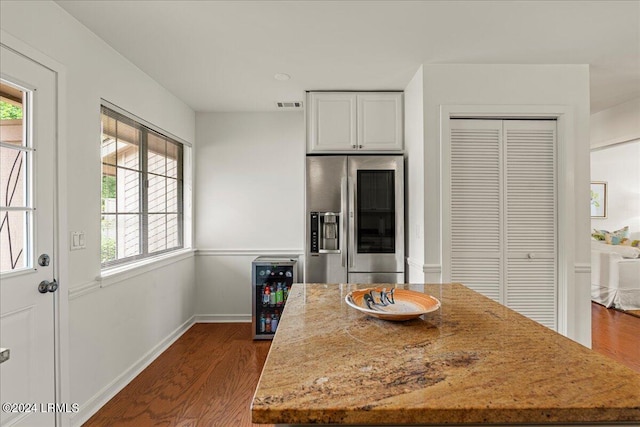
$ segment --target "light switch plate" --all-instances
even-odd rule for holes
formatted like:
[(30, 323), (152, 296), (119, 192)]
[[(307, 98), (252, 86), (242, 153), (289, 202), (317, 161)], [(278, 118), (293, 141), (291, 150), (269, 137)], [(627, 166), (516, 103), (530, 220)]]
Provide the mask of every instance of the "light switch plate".
[(77, 250), (84, 249), (86, 248), (85, 237), (85, 233), (82, 231), (77, 232), (73, 231), (75, 232), (71, 232), (70, 241), (70, 250)]

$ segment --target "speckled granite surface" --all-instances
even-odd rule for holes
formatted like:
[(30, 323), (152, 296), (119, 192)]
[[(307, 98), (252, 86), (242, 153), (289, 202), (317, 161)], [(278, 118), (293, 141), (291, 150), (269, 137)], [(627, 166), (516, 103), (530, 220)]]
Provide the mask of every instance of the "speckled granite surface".
[(398, 285), (403, 288), (426, 292), (441, 300), (441, 310), (407, 322), (390, 322), (369, 317), (346, 305), (344, 298), (349, 291), (365, 285), (295, 284), (290, 295), (252, 403), (253, 422), (283, 424), (328, 423), (345, 424), (386, 424), (573, 423), (640, 421), (640, 375), (458, 284), (432, 285)]

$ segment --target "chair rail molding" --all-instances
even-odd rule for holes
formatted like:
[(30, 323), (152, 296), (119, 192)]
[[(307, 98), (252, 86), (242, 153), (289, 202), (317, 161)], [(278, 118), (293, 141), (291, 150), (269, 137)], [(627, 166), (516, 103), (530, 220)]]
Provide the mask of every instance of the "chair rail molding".
[(433, 274), (440, 274), (442, 271), (442, 264), (424, 264), (413, 259), (407, 256), (406, 260), (409, 267), (419, 270), (424, 273)]
[(574, 272), (578, 274), (590, 274), (591, 272), (591, 264), (589, 263), (575, 263), (574, 266)]
[(82, 296), (89, 294), (98, 290), (101, 288), (101, 282), (97, 280), (93, 280), (82, 284), (71, 287), (68, 291), (68, 296), (69, 300), (73, 300)]
[(304, 255), (304, 250), (299, 248), (297, 249), (221, 249), (208, 248), (204, 249), (198, 249), (194, 252), (196, 256), (250, 256), (254, 255), (279, 256), (295, 256), (295, 257)]

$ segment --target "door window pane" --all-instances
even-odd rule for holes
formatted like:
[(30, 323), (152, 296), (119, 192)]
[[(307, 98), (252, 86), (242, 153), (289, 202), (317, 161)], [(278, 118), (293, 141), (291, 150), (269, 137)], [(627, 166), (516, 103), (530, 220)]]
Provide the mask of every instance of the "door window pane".
[(32, 145), (24, 124), (28, 106), (28, 93), (3, 80), (0, 84), (0, 141), (4, 144), (0, 148), (0, 273), (8, 272), (30, 267), (30, 261), (32, 242), (30, 231), (32, 217), (33, 199), (29, 197), (28, 191), (32, 179), (30, 167), (32, 153), (31, 149)]
[(27, 203), (26, 196), (26, 179), (25, 181), (27, 158), (27, 152), (25, 151), (4, 147), (0, 147), (0, 181), (2, 185), (0, 185), (0, 206), (5, 207), (25, 207)]
[(6, 272), (26, 268), (28, 267), (28, 252), (26, 244), (29, 240), (28, 231), (29, 217), (30, 213), (25, 211), (3, 211), (0, 217), (0, 272)]
[(358, 253), (395, 253), (395, 218), (396, 214), (395, 199), (395, 178), (393, 170), (357, 170), (357, 198), (356, 202), (357, 220), (356, 240)]

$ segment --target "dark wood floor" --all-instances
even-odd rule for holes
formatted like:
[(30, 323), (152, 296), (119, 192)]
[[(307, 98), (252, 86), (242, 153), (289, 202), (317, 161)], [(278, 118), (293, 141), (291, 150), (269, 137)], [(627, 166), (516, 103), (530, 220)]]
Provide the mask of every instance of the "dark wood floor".
[[(251, 324), (197, 324), (192, 327), (146, 369), (92, 417), (84, 426), (181, 426), (229, 426), (238, 427), (251, 426), (249, 406), (270, 346), (268, 341), (252, 341)], [(640, 372), (640, 319), (614, 310), (609, 310), (595, 303), (592, 306), (592, 333), (593, 349), (614, 359)]]
[(270, 346), (270, 341), (252, 341), (251, 324), (243, 323), (214, 324), (201, 323), (193, 326), (128, 385), (95, 414), (84, 426), (129, 426), (133, 427), (156, 426), (251, 426), (249, 406)]
[(608, 309), (601, 305), (592, 302), (592, 349), (600, 353), (612, 358), (638, 372), (640, 372), (640, 318), (612, 309)]

